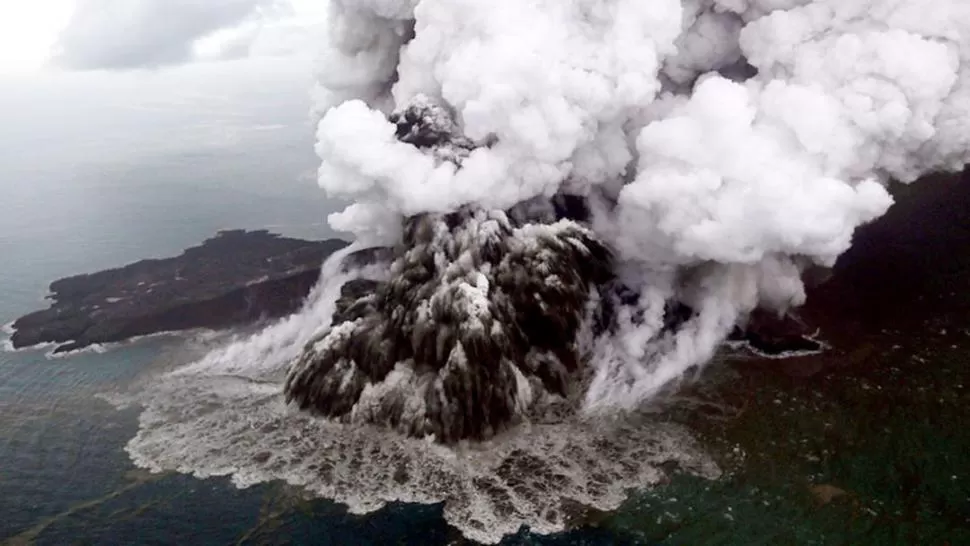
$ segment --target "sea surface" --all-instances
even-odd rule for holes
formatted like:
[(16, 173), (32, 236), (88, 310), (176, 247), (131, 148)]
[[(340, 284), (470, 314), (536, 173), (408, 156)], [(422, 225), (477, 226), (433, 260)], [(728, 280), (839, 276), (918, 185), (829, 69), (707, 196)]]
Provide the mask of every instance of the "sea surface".
[[(289, 487), (273, 483), (240, 490), (224, 478), (200, 479), (172, 473), (154, 475), (134, 467), (123, 447), (137, 433), (140, 408), (117, 409), (110, 398), (137, 381), (168, 369), (181, 354), (185, 336), (156, 336), (57, 358), (50, 355), (51, 347), (0, 352), (0, 544), (360, 544), (451, 544), (462, 537), (445, 523), (440, 506), (394, 505), (367, 516), (349, 515), (345, 507), (323, 500), (311, 502), (295, 497)], [(325, 225), (326, 214), (335, 207), (296, 169), (273, 169), (274, 164), (240, 150), (231, 154), (178, 154), (138, 164), (73, 166), (69, 181), (57, 170), (32, 173), (35, 187), (5, 187), (1, 190), (14, 198), (0, 202), (0, 252), (6, 264), (0, 271), (0, 323), (8, 324), (19, 316), (44, 306), (49, 281), (65, 276), (123, 264), (143, 258), (173, 255), (224, 228), (266, 228), (289, 236), (320, 238), (335, 236)], [(589, 530), (550, 539), (523, 535), (510, 539), (514, 543), (571, 544), (615, 544), (610, 532)], [(295, 163), (312, 170), (315, 159), (295, 151)], [(273, 179), (279, 180), (268, 192), (263, 184)]]
[[(668, 420), (693, 428), (726, 473), (718, 481), (677, 474), (660, 487), (635, 491), (616, 513), (584, 513), (566, 533), (542, 537), (523, 530), (503, 541), (507, 544), (970, 544), (970, 412), (970, 295), (970, 228), (968, 200), (935, 196), (891, 220), (903, 229), (878, 230), (836, 274), (838, 280), (807, 313), (834, 345), (828, 355), (781, 362), (740, 357), (722, 358), (665, 409)], [(184, 354), (185, 337), (163, 336), (53, 359), (46, 348), (0, 353), (0, 544), (460, 544), (466, 541), (443, 520), (442, 507), (394, 504), (368, 515), (350, 515), (344, 506), (324, 500), (309, 500), (279, 482), (238, 489), (226, 478), (201, 479), (173, 473), (151, 474), (134, 466), (124, 448), (138, 431), (139, 407), (117, 409), (110, 396), (169, 367)], [(92, 147), (82, 139), (52, 140), (46, 131), (21, 135), (22, 146), (0, 149), (0, 324), (41, 307), (48, 283), (57, 278), (177, 253), (224, 228), (267, 228), (292, 237), (333, 237), (325, 217), (342, 206), (325, 198), (312, 179), (316, 163), (302, 103), (281, 110), (232, 113), (206, 108), (191, 116), (193, 131), (173, 122), (125, 148), (130, 127), (99, 126), (101, 138), (115, 137), (113, 147)], [(957, 178), (940, 191), (968, 195), (969, 184)]]
[[(28, 89), (20, 102), (6, 95), (0, 105), (5, 145), (0, 152), (0, 323), (7, 324), (22, 314), (44, 307), (48, 284), (57, 278), (121, 265), (144, 258), (174, 255), (226, 228), (264, 228), (293, 237), (316, 238), (334, 237), (325, 217), (342, 206), (326, 199), (314, 182), (316, 165), (306, 99), (275, 110), (239, 109), (229, 112), (224, 94), (202, 104), (183, 119), (172, 120), (169, 112), (133, 120), (130, 106), (64, 104), (57, 92), (40, 105)], [(164, 336), (63, 358), (49, 358), (49, 348), (0, 353), (0, 544), (215, 544), (260, 543), (380, 544), (405, 538), (415, 544), (433, 543), (447, 531), (434, 508), (392, 509), (370, 518), (352, 518), (334, 504), (322, 503), (296, 508), (274, 485), (238, 490), (223, 479), (203, 480), (177, 475), (150, 475), (133, 467), (123, 447), (137, 432), (138, 408), (122, 411), (98, 398), (171, 363), (167, 357), (184, 342), (180, 337)], [(158, 109), (175, 108), (161, 100)]]
[[(56, 278), (118, 266), (144, 258), (172, 256), (225, 228), (263, 228), (289, 236), (317, 239), (338, 236), (327, 226), (326, 217), (344, 205), (328, 199), (316, 185), (308, 100), (302, 90), (294, 101), (267, 109), (259, 96), (238, 98), (224, 88), (184, 97), (159, 96), (70, 103), (65, 92), (25, 85), (23, 89), (4, 88), (0, 94), (0, 141), (0, 245), (0, 324), (6, 325), (26, 313), (46, 306), (47, 285)], [(174, 473), (152, 474), (136, 468), (123, 448), (137, 432), (140, 408), (119, 409), (110, 402), (115, 393), (171, 367), (184, 353), (185, 336), (158, 336), (54, 359), (48, 347), (18, 351), (0, 350), (0, 544), (446, 544), (462, 538), (443, 520), (441, 506), (393, 505), (367, 516), (349, 515), (345, 507), (324, 500), (308, 501), (293, 494), (292, 488), (272, 483), (239, 490), (225, 478), (202, 480)], [(609, 533), (590, 531), (544, 543), (614, 543)], [(532, 541), (526, 533), (512, 541)]]

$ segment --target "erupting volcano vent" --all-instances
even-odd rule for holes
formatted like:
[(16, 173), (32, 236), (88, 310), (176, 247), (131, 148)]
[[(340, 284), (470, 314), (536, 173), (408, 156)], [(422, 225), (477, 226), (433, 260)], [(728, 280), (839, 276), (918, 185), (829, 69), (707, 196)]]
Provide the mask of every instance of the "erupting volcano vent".
[[(211, 475), (230, 474), (241, 484), (279, 478), (368, 512), (391, 500), (446, 503), (445, 516), (468, 536), (494, 542), (524, 523), (543, 533), (566, 525), (557, 504), (568, 499), (602, 509), (615, 508), (629, 488), (657, 482), (663, 460), (676, 460), (704, 475), (717, 474), (686, 433), (643, 416), (642, 404), (707, 362), (737, 326), (796, 308), (806, 299), (802, 273), (830, 266), (850, 247), (855, 229), (883, 215), (892, 204), (889, 181), (912, 182), (929, 172), (960, 169), (970, 161), (970, 1), (950, 0), (332, 0), (314, 97), (321, 187), (331, 196), (353, 202), (328, 222), (356, 239), (355, 248), (387, 248), (388, 263), (362, 272), (328, 262), (320, 285), (301, 313), (167, 375), (147, 392), (140, 432), (128, 447), (138, 465)], [(523, 473), (552, 478), (524, 484), (508, 465), (527, 460)], [(387, 475), (398, 463), (407, 467), (403, 482)]]
[[(582, 357), (576, 334), (589, 311), (590, 294), (611, 277), (611, 254), (590, 230), (567, 218), (552, 222), (552, 204), (531, 203), (506, 211), (467, 206), (449, 214), (425, 213), (406, 218), (388, 280), (349, 304), (340, 323), (311, 343), (289, 374), (286, 385), (287, 397), (301, 406), (342, 420), (385, 424), (414, 436), (431, 436), (444, 441), (488, 438), (522, 416), (533, 404), (551, 396), (567, 398)], [(443, 109), (422, 102), (390, 117), (401, 140), (429, 150), (438, 160), (460, 162), (471, 150), (470, 140), (454, 134), (455, 126)]]
[[(893, 202), (885, 187), (891, 178), (908, 182), (929, 171), (960, 168), (968, 160), (970, 105), (970, 5), (959, 0), (538, 0), (376, 0), (334, 3), (317, 92), (319, 184), (333, 196), (352, 198), (355, 203), (330, 219), (334, 227), (352, 232), (363, 242), (396, 247), (392, 279), (358, 302), (352, 317), (310, 345), (290, 374), (286, 393), (302, 407), (349, 421), (383, 422), (410, 434), (432, 434), (443, 440), (488, 437), (547, 394), (563, 395), (581, 383), (587, 411), (634, 408), (690, 368), (707, 363), (723, 340), (755, 310), (783, 313), (805, 301), (801, 273), (811, 265), (829, 266), (849, 247), (855, 228), (882, 215)], [(577, 338), (585, 313), (611, 321), (587, 340)], [(558, 220), (552, 201), (576, 203), (585, 214)]]

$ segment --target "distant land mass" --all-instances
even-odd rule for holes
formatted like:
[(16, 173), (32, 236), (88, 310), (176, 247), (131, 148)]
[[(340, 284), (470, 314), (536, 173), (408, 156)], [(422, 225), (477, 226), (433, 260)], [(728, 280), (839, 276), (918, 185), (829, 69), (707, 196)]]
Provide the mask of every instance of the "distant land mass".
[[(156, 333), (201, 328), (222, 329), (295, 313), (319, 278), (324, 259), (350, 244), (340, 239), (310, 241), (284, 237), (265, 231), (227, 230), (172, 258), (143, 260), (123, 267), (60, 279), (50, 284), (51, 307), (19, 318), (13, 325), (12, 344), (16, 349), (55, 342), (57, 353), (73, 351), (98, 343), (111, 343)], [(895, 185), (896, 204), (885, 217), (857, 231), (853, 246), (839, 261), (831, 275), (819, 284), (810, 282), (808, 304), (798, 312), (801, 319), (756, 313), (745, 327), (732, 336), (769, 355), (817, 348), (811, 334), (820, 328), (826, 340), (836, 347), (850, 345), (859, 323), (877, 322), (887, 325), (905, 322), (915, 308), (934, 303), (916, 298), (927, 282), (947, 282), (967, 271), (964, 249), (970, 230), (965, 212), (970, 204), (970, 170), (960, 174), (932, 176), (915, 185)], [(337, 305), (337, 322), (348, 319), (349, 303), (373, 289), (373, 282), (358, 280), (345, 285)], [(361, 265), (388, 259), (388, 249), (374, 248), (355, 252), (348, 259)], [(790, 362), (794, 375), (818, 373), (818, 369), (800, 370), (801, 358)]]
[(284, 316), (296, 311), (319, 278), (322, 263), (329, 255), (348, 246), (348, 242), (338, 239), (310, 241), (284, 237), (266, 231), (226, 230), (175, 257), (143, 260), (118, 268), (60, 279), (50, 284), (50, 308), (25, 315), (14, 322), (11, 340), (15, 349), (46, 343), (57, 343), (56, 353), (74, 351), (94, 344), (116, 342), (154, 333), (202, 328), (218, 329)]

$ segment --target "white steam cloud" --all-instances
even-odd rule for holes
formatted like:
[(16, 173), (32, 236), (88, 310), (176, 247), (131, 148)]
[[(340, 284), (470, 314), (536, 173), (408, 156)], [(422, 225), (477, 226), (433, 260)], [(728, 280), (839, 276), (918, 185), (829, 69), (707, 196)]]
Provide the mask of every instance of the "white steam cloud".
[(505, 434), (485, 443), (448, 447), (372, 425), (346, 426), (293, 409), (284, 399), (282, 379), (307, 342), (329, 327), (343, 283), (356, 277), (380, 278), (381, 270), (347, 271), (340, 265), (352, 247), (333, 255), (323, 267), (322, 280), (299, 313), (269, 326), (256, 335), (212, 350), (199, 360), (152, 378), (133, 398), (115, 392), (104, 397), (122, 407), (135, 401), (145, 407), (139, 418), (139, 432), (125, 447), (135, 465), (156, 472), (172, 470), (204, 478), (228, 475), (239, 488), (279, 479), (311, 494), (345, 504), (351, 513), (366, 515), (392, 502), (444, 504), (444, 518), (469, 538), (484, 543), (496, 543), (525, 525), (537, 533), (555, 533), (566, 528), (571, 517), (570, 506), (610, 510), (618, 508), (631, 488), (648, 486), (665, 480), (667, 467), (714, 479), (721, 473), (712, 459), (702, 451), (685, 428), (644, 415), (628, 421), (589, 422), (539, 417), (518, 434)]
[[(930, 171), (960, 169), (970, 158), (970, 4), (961, 0), (535, 0), (374, 0), (353, 2), (334, 0), (318, 88), (320, 184), (331, 195), (354, 199), (355, 205), (331, 218), (331, 224), (368, 240), (394, 241), (396, 218), (427, 212), (451, 212), (464, 205), (504, 209), (531, 198), (564, 192), (588, 197), (594, 208), (593, 228), (618, 254), (625, 283), (641, 288), (638, 305), (644, 316), (595, 343), (597, 375), (586, 397), (589, 407), (633, 406), (691, 367), (706, 362), (733, 326), (757, 306), (782, 310), (805, 301), (800, 273), (807, 264), (830, 265), (850, 246), (854, 229), (884, 214), (893, 201), (884, 186), (892, 178), (908, 182)], [(398, 139), (387, 114), (425, 100), (452, 111), (460, 133), (478, 144), (458, 165)], [(688, 301), (698, 313), (675, 333), (663, 332), (663, 301)]]
[[(718, 471), (683, 429), (629, 411), (711, 358), (730, 331), (756, 308), (781, 311), (805, 302), (801, 273), (812, 264), (831, 265), (851, 244), (855, 228), (882, 215), (893, 202), (885, 186), (893, 178), (909, 182), (930, 171), (961, 168), (970, 158), (970, 1), (954, 0), (332, 0), (316, 95), (320, 184), (329, 194), (355, 202), (329, 221), (365, 244), (395, 244), (393, 264), (380, 266), (374, 290), (356, 299), (343, 293), (342, 282), (364, 274), (341, 271), (339, 255), (326, 263), (321, 284), (299, 314), (154, 380), (138, 398), (146, 407), (128, 451), (139, 466), (205, 475), (230, 475), (241, 486), (278, 478), (366, 513), (392, 501), (445, 503), (445, 518), (472, 539), (495, 543), (524, 524), (541, 533), (565, 529), (567, 501), (606, 510), (617, 507), (629, 489), (658, 482), (664, 461), (707, 477)], [(451, 447), (425, 441), (444, 430)], [(285, 403), (296, 398), (301, 407), (332, 417), (326, 420)], [(558, 214), (578, 199), (582, 214)], [(605, 282), (597, 272), (604, 263), (611, 271)]]

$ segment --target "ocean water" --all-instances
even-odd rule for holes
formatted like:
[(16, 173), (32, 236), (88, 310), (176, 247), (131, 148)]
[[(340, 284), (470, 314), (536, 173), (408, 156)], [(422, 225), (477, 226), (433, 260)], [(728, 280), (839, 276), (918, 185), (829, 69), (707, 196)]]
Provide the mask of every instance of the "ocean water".
[[(161, 336), (55, 359), (46, 348), (0, 352), (0, 544), (148, 544), (171, 543), (214, 544), (449, 544), (462, 537), (444, 521), (441, 505), (393, 505), (364, 516), (348, 514), (347, 507), (323, 500), (307, 501), (277, 481), (240, 490), (225, 478), (200, 479), (172, 473), (151, 474), (135, 467), (124, 447), (138, 432), (139, 407), (117, 410), (110, 397), (187, 359), (184, 336)], [(276, 171), (260, 158), (238, 149), (230, 153), (176, 154), (134, 164), (96, 164), (72, 168), (69, 180), (56, 169), (32, 173), (33, 187), (3, 187), (9, 197), (0, 203), (0, 251), (6, 264), (0, 271), (0, 322), (6, 325), (20, 315), (43, 306), (47, 283), (63, 276), (176, 253), (223, 228), (268, 228), (290, 236), (333, 237), (323, 221), (330, 207), (310, 181), (299, 179), (300, 168), (312, 169), (314, 158), (295, 150), (287, 168)], [(510, 543), (613, 544), (618, 538), (603, 531), (588, 530), (547, 539), (523, 534), (509, 539)], [(282, 181), (269, 192), (260, 192), (261, 183), (274, 178)], [(271, 149), (266, 154), (287, 153)]]
[[(267, 228), (293, 237), (324, 238), (336, 235), (326, 226), (326, 215), (340, 208), (317, 189), (313, 177), (316, 166), (303, 87), (296, 87), (298, 100), (277, 110), (241, 109), (228, 113), (199, 107), (182, 124), (155, 114), (152, 126), (125, 113), (132, 105), (95, 104), (89, 107), (67, 104), (52, 90), (48, 101), (27, 89), (20, 98), (8, 87), (0, 104), (5, 145), (0, 152), (0, 323), (7, 324), (24, 313), (43, 307), (49, 282), (64, 276), (116, 266), (143, 258), (173, 255), (224, 228)], [(265, 543), (271, 530), (271, 543), (377, 544), (404, 539), (415, 544), (439, 542), (448, 530), (434, 508), (389, 509), (369, 519), (354, 518), (333, 504), (297, 505), (275, 485), (240, 490), (223, 480), (200, 480), (180, 475), (151, 475), (134, 467), (123, 447), (137, 432), (138, 407), (120, 411), (97, 396), (122, 389), (133, 381), (171, 363), (184, 339), (165, 335), (100, 352), (88, 352), (64, 358), (48, 358), (46, 349), (0, 352), (0, 544), (206, 544)], [(77, 120), (64, 118), (71, 107)]]
[[(609, 513), (576, 509), (564, 532), (541, 536), (523, 529), (505, 538), (504, 544), (970, 544), (970, 438), (964, 428), (970, 406), (970, 269), (968, 200), (936, 196), (886, 223), (902, 227), (859, 242), (859, 251), (836, 275), (841, 280), (810, 312), (841, 351), (784, 362), (749, 359), (718, 363), (648, 426), (631, 431), (625, 451), (589, 452), (576, 472), (612, 462), (644, 473), (612, 474), (630, 498)], [(239, 423), (212, 421), (196, 391), (226, 406), (239, 386), (220, 383), (227, 376), (186, 373), (159, 384), (157, 377), (228, 342), (218, 335), (156, 337), (63, 358), (49, 358), (45, 349), (0, 353), (0, 544), (463, 544), (469, 542), (454, 525), (455, 507), (391, 502), (379, 510), (352, 514), (347, 505), (305, 495), (284, 482), (304, 461), (266, 472), (232, 442), (285, 441), (285, 437), (231, 429)], [(266, 228), (295, 237), (330, 238), (325, 215), (340, 208), (315, 187), (311, 131), (305, 120), (306, 104), (298, 99), (276, 108), (239, 108), (225, 104), (218, 88), (183, 119), (154, 115), (138, 122), (143, 109), (122, 115), (109, 103), (70, 119), (56, 92), (38, 119), (0, 126), (0, 137), (18, 144), (0, 149), (0, 324), (42, 306), (48, 282), (69, 275), (177, 253), (224, 228)], [(654, 473), (648, 459), (657, 453), (633, 448), (677, 429), (688, 426), (723, 472)], [(583, 447), (581, 430), (536, 429), (499, 448), (553, 450), (560, 463), (569, 461), (567, 437)], [(153, 406), (157, 411), (190, 414), (146, 429), (142, 406), (121, 404), (146, 383), (161, 389), (185, 387), (186, 398), (168, 397)], [(353, 500), (355, 483), (363, 493), (427, 500), (420, 489), (389, 488), (375, 473), (345, 476), (345, 491), (321, 491), (325, 497)], [(225, 349), (204, 362), (236, 372), (239, 366), (261, 381), (279, 372)], [(253, 422), (264, 427), (282, 416), (273, 402), (250, 397)], [(180, 465), (214, 476), (204, 479), (169, 471), (151, 473), (135, 465), (131, 457), (169, 469)], [(216, 423), (204, 444), (178, 431)], [(679, 466), (691, 466), (689, 453), (670, 448), (660, 454)], [(0, 112), (9, 119), (23, 107), (1, 95)], [(414, 464), (431, 464), (433, 478), (443, 459), (430, 452)], [(96, 140), (83, 138), (91, 117), (98, 120)], [(967, 175), (962, 183), (943, 190), (969, 196)], [(361, 448), (338, 437), (328, 449)], [(125, 449), (140, 433), (143, 440), (132, 454)], [(54, 122), (65, 124), (59, 137), (51, 137)], [(245, 471), (232, 479), (226, 465)], [(458, 477), (489, 478), (456, 470)], [(146, 128), (136, 139), (131, 126)]]
[[(304, 96), (275, 109), (225, 106), (225, 96), (203, 97), (186, 118), (172, 121), (169, 101), (145, 99), (140, 107), (108, 100), (74, 110), (45, 86), (40, 91), (3, 89), (0, 112), (9, 123), (0, 128), (0, 138), (11, 144), (0, 149), (0, 324), (8, 324), (21, 315), (44, 306), (48, 283), (60, 277), (121, 265), (144, 258), (170, 256), (226, 228), (264, 228), (290, 236), (312, 238), (334, 237), (325, 217), (343, 205), (326, 199), (313, 180), (316, 163)], [(281, 482), (273, 481), (239, 489), (227, 477), (202, 479), (170, 472), (152, 474), (135, 466), (124, 447), (139, 431), (140, 406), (118, 407), (117, 396), (191, 358), (190, 339), (218, 345), (218, 338), (168, 335), (53, 359), (48, 348), (0, 351), (0, 544), (448, 544), (465, 540), (443, 517), (443, 506), (392, 503), (368, 515), (351, 515), (344, 504), (306, 498)], [(524, 531), (508, 539), (507, 543), (612, 544), (625, 541), (612, 532), (587, 528), (563, 535), (540, 538)]]

